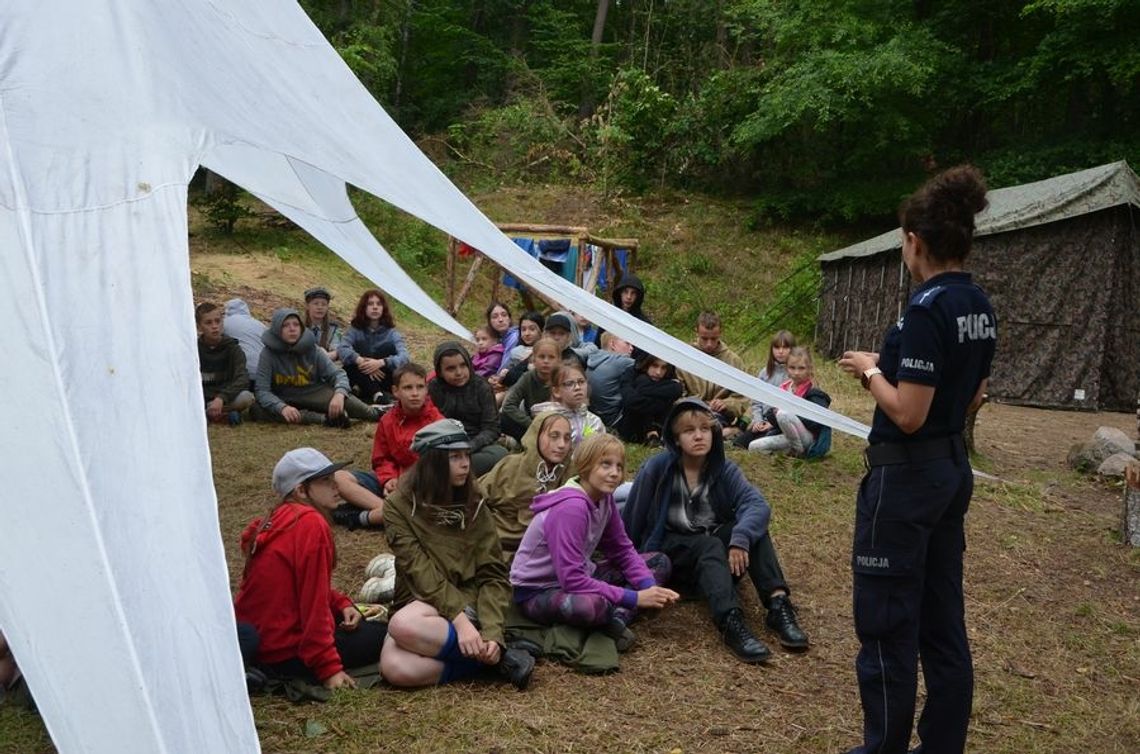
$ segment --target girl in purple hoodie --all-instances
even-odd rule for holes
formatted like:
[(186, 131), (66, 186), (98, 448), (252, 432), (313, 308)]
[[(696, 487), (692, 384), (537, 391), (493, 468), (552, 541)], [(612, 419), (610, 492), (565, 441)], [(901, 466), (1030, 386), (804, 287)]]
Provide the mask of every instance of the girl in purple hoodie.
[[(660, 608), (677, 601), (679, 594), (659, 585), (667, 582), (671, 569), (668, 558), (661, 553), (638, 553), (626, 533), (613, 499), (613, 491), (624, 479), (624, 447), (618, 438), (600, 433), (586, 438), (576, 449), (573, 460), (580, 474), (555, 491), (536, 496), (531, 506), (535, 514), (520, 543), (509, 574), (519, 612), (537, 623), (596, 627), (615, 639), (619, 651), (626, 651), (636, 639), (627, 626), (639, 608)], [(598, 549), (605, 559), (596, 564), (590, 556)]]

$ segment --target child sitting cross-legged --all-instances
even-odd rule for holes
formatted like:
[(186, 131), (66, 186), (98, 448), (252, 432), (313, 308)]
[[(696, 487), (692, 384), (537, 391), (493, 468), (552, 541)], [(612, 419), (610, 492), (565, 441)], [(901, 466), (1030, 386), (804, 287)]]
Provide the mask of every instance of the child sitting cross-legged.
[(384, 414), (376, 428), (371, 459), (372, 471), (342, 470), (337, 472), (337, 481), (341, 494), (345, 501), (332, 515), (333, 521), (352, 530), (362, 527), (377, 527), (383, 525), (383, 499), (395, 490), (399, 477), (418, 460), (418, 454), (410, 448), (416, 431), (444, 417), (429, 398), (424, 367), (414, 363), (406, 363), (395, 370), (393, 377), (395, 405)]
[(531, 410), (536, 414), (546, 411), (557, 411), (569, 420), (572, 428), (574, 448), (578, 446), (583, 440), (592, 435), (606, 432), (605, 426), (598, 416), (589, 411), (588, 386), (585, 369), (577, 359), (570, 359), (556, 365), (551, 373), (550, 384), (550, 401), (535, 404)]
[(236, 339), (223, 335), (223, 310), (216, 304), (205, 302), (196, 306), (195, 313), (198, 332), (198, 353), (207, 419), (212, 422), (226, 422), (238, 425), (241, 421), (241, 413), (254, 403), (254, 395), (248, 389), (248, 378), (244, 352)]
[[(751, 441), (747, 446), (750, 451), (766, 453), (784, 452), (796, 457), (823, 455), (830, 445), (817, 449), (817, 441), (824, 430), (823, 424), (801, 418), (786, 410), (769, 407), (765, 411), (764, 420), (758, 427), (766, 434)], [(829, 407), (831, 400), (829, 395), (813, 384), (814, 371), (810, 352), (802, 347), (793, 347), (789, 353), (785, 364), (789, 378), (781, 384), (780, 388), (823, 407)]]
[(798, 624), (785, 579), (768, 528), (770, 508), (759, 490), (749, 483), (738, 466), (726, 459), (719, 421), (706, 403), (690, 398), (678, 402), (665, 422), (664, 451), (646, 461), (636, 476), (622, 516), (631, 539), (641, 552), (664, 552), (673, 564), (673, 582), (696, 588), (707, 600), (714, 620), (727, 646), (741, 661), (753, 663), (767, 661), (771, 651), (753, 634), (744, 620), (735, 584), (747, 573), (768, 613), (766, 625), (778, 634), (782, 645), (791, 649), (806, 649), (809, 640)]
[(470, 442), (461, 422), (445, 418), (417, 431), (411, 448), (421, 456), (385, 502), (385, 532), (396, 561), (396, 594), (381, 659), (381, 674), (393, 686), (418, 687), (472, 678), (496, 671), (521, 690), (528, 685), (535, 661), (527, 652), (504, 647), (504, 615), (510, 600), (510, 585), (493, 519), (483, 502), (471, 470)]
[[(670, 560), (660, 552), (638, 553), (626, 533), (612, 495), (624, 478), (624, 449), (619, 438), (599, 433), (584, 440), (573, 455), (579, 474), (554, 491), (536, 496), (531, 506), (534, 516), (527, 528), (512, 565), (511, 576), (515, 602), (523, 615), (537, 623), (595, 627), (615, 639), (620, 652), (631, 647), (635, 635), (627, 628), (639, 608), (661, 608), (678, 600), (678, 593), (663, 587), (670, 574)], [(604, 559), (598, 564), (592, 558), (596, 549)]]
[(672, 406), (683, 394), (684, 386), (677, 377), (675, 368), (663, 360), (645, 352), (636, 360), (634, 369), (627, 371), (623, 376), (621, 384), (622, 402), (622, 418), (619, 428), (621, 436), (628, 441), (657, 446), (661, 444), (662, 426)]
[(327, 518), (340, 499), (333, 473), (341, 467), (313, 448), (299, 448), (286, 453), (273, 469), (272, 482), (278, 501), (267, 515), (250, 523), (241, 536), (241, 548), (246, 560), (241, 585), (234, 602), (238, 623), (252, 625), (258, 637), (255, 664), (271, 677), (294, 678), (332, 688), (356, 685), (345, 669), (377, 664), (385, 634), (384, 625), (366, 621), (349, 598), (332, 588), (331, 577), (336, 561), (336, 549)]

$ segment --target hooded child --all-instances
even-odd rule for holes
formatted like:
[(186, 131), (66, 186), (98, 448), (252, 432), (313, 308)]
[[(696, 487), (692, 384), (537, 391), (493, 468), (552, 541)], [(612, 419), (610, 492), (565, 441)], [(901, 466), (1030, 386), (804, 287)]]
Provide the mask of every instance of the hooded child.
[(265, 347), (260, 358), (255, 390), (257, 403), (251, 410), (251, 418), (295, 424), (326, 424), (330, 426), (348, 427), (350, 418), (376, 422), (380, 416), (379, 409), (364, 403), (350, 394), (349, 382), (344, 371), (335, 365), (324, 351), (317, 346), (315, 336), (304, 327), (299, 313), (295, 309), (281, 308), (274, 312), (270, 327), (261, 337)]
[(396, 369), (409, 361), (410, 357), (402, 336), (395, 327), (393, 313), (385, 296), (379, 289), (369, 289), (364, 292), (358, 301), (349, 330), (338, 348), (338, 353), (354, 391), (367, 403), (389, 403), (392, 386), (392, 377)]
[(530, 425), (533, 415), (533, 407), (550, 400), (552, 375), (561, 358), (562, 348), (552, 339), (544, 337), (535, 342), (530, 367), (508, 391), (502, 405), (502, 425), (504, 433), (520, 440)]
[(235, 298), (226, 301), (223, 322), (223, 333), (227, 336), (236, 339), (244, 352), (249, 381), (249, 389), (253, 389), (261, 354), (264, 347), (262, 336), (267, 329), (266, 325), (252, 316), (248, 305), (243, 299)]
[(620, 433), (624, 440), (655, 446), (660, 446), (663, 426), (673, 404), (684, 394), (684, 386), (678, 378), (674, 367), (665, 361), (650, 354), (644, 353), (636, 360), (635, 368), (625, 373), (621, 387), (623, 403), (623, 416), (620, 426)]
[(266, 517), (252, 521), (242, 533), (241, 548), (246, 560), (242, 579), (234, 604), (238, 622), (254, 626), (259, 637), (255, 662), (269, 677), (294, 678), (332, 688), (356, 686), (344, 669), (378, 664), (386, 630), (382, 624), (365, 621), (350, 599), (333, 588), (330, 580), (336, 563), (336, 549), (327, 517), (337, 504), (339, 497), (333, 474), (345, 464), (334, 463), (314, 448), (300, 448), (287, 452), (274, 467), (272, 482), (278, 501)]
[(385, 532), (396, 561), (396, 593), (380, 664), (383, 677), (395, 687), (423, 687), (476, 677), (495, 670), (521, 690), (528, 686), (535, 659), (523, 651), (504, 647), (504, 616), (510, 600), (510, 585), (493, 519), (485, 506), (471, 470), (468, 439), (461, 422), (444, 418), (418, 431), (410, 448), (421, 456), (387, 500)]
[(435, 348), (433, 360), (435, 376), (427, 386), (432, 401), (443, 416), (461, 421), (470, 438), (470, 450), (472, 468), (476, 476), (487, 473), (508, 451), (497, 444), (500, 434), (500, 423), (497, 405), (492, 389), (485, 379), (475, 374), (468, 351), (457, 341), (445, 341)]
[(308, 288), (304, 293), (305, 307), (305, 326), (311, 330), (316, 338), (318, 346), (324, 350), (334, 362), (339, 361), (338, 348), (342, 341), (345, 333), (341, 324), (330, 318), (329, 311), (332, 294), (324, 287)]
[[(620, 652), (629, 649), (635, 637), (628, 627), (639, 608), (661, 608), (678, 600), (678, 593), (660, 586), (670, 578), (669, 558), (660, 553), (639, 554), (628, 537), (613, 498), (613, 492), (624, 479), (624, 449), (619, 439), (609, 435), (596, 435), (585, 440), (573, 454), (579, 474), (554, 491), (537, 496), (530, 507), (534, 515), (527, 528), (510, 570), (515, 602), (523, 616), (543, 625), (561, 624), (597, 628), (616, 640)], [(595, 551), (603, 557), (599, 563), (594, 560)]]
[(204, 302), (196, 306), (195, 313), (198, 335), (198, 352), (206, 415), (209, 421), (217, 423), (226, 422), (232, 425), (241, 423), (241, 413), (254, 403), (254, 394), (248, 390), (249, 384), (244, 352), (237, 340), (223, 334), (223, 310), (214, 303)]
[[(641, 280), (631, 272), (625, 272), (620, 278), (611, 295), (611, 301), (614, 306), (649, 324), (653, 324), (652, 318), (642, 310), (645, 296), (645, 288)], [(598, 327), (595, 341), (600, 347), (605, 348), (602, 338), (605, 333), (605, 329)], [(640, 349), (634, 349), (633, 358), (640, 356)]]
[(567, 417), (572, 427), (573, 444), (576, 448), (584, 439), (595, 434), (606, 434), (606, 428), (598, 416), (589, 411), (588, 386), (584, 367), (575, 360), (566, 360), (556, 366), (551, 375), (551, 400), (532, 407), (532, 412), (536, 414), (551, 410), (556, 411)]
[(640, 552), (663, 551), (673, 563), (673, 583), (696, 589), (708, 602), (712, 618), (728, 648), (744, 663), (766, 662), (771, 653), (746, 624), (736, 588), (737, 582), (747, 573), (767, 611), (766, 625), (777, 633), (784, 648), (806, 650), (809, 640), (798, 624), (785, 579), (768, 528), (771, 511), (761, 492), (749, 483), (738, 466), (725, 458), (723, 437), (717, 420), (708, 405), (693, 398), (679, 401), (665, 421), (664, 451), (650, 458), (640, 467), (622, 515), (627, 531)]
[(489, 472), (478, 479), (487, 504), (494, 518), (504, 555), (510, 561), (533, 515), (530, 506), (535, 496), (560, 487), (571, 475), (572, 434), (569, 420), (557, 412), (549, 411), (540, 414), (534, 419), (521, 441), (523, 452), (509, 455), (502, 460)]
[(416, 431), (443, 418), (428, 395), (425, 368), (415, 363), (407, 363), (398, 368), (394, 375), (394, 392), (395, 404), (385, 413), (377, 424), (371, 458), (372, 471), (342, 470), (337, 472), (338, 485), (345, 503), (332, 514), (333, 521), (352, 530), (363, 527), (383, 526), (383, 499), (393, 492), (399, 479), (418, 459), (418, 454), (410, 448)]

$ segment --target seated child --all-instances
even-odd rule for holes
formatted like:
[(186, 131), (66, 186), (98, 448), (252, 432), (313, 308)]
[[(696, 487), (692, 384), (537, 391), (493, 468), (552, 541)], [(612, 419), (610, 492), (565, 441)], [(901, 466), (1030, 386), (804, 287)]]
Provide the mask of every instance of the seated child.
[(493, 519), (482, 502), (476, 481), (471, 474), (470, 445), (461, 422), (445, 418), (417, 431), (411, 449), (421, 455), (386, 501), (385, 532), (396, 561), (396, 594), (381, 659), (381, 674), (392, 686), (409, 687), (434, 685), (476, 677), (493, 668), (521, 690), (528, 685), (535, 660), (524, 651), (504, 648), (504, 616), (510, 597), (510, 585)]
[(768, 530), (770, 508), (759, 490), (750, 484), (737, 466), (725, 458), (723, 438), (717, 418), (704, 402), (689, 398), (678, 402), (666, 420), (665, 451), (648, 459), (639, 470), (622, 515), (628, 534), (640, 552), (659, 551), (665, 553), (673, 564), (673, 582), (696, 588), (707, 599), (713, 618), (730, 650), (743, 662), (765, 662), (771, 651), (754, 635), (745, 622), (736, 591), (736, 583), (747, 573), (767, 610), (767, 626), (778, 634), (782, 645), (791, 649), (805, 649), (809, 640), (797, 623), (795, 609)]
[(493, 376), (502, 368), (506, 366), (506, 358), (510, 351), (519, 344), (520, 332), (518, 326), (513, 325), (510, 310), (506, 305), (498, 301), (492, 301), (488, 306), (485, 312), (486, 324), (495, 338), (502, 346), (501, 358), (500, 363), (496, 364), (493, 374), (484, 376)]
[(635, 361), (631, 355), (633, 351), (631, 344), (614, 334), (609, 332), (601, 334), (601, 350), (591, 353), (587, 360), (589, 397), (590, 410), (598, 415), (608, 428), (617, 428), (620, 424), (623, 410), (622, 381), (627, 372), (633, 371)]
[(236, 339), (244, 352), (248, 378), (249, 390), (253, 389), (261, 354), (264, 348), (262, 337), (267, 328), (265, 324), (252, 317), (248, 304), (239, 297), (226, 301), (223, 322), (223, 334)]
[(542, 336), (545, 323), (545, 317), (537, 311), (527, 311), (520, 319), (518, 344), (504, 353), (504, 361), (496, 377), (491, 379), (492, 386), (498, 391), (504, 391), (515, 383), (525, 371), (529, 363), (533, 347)]
[[(573, 454), (579, 474), (554, 491), (536, 496), (531, 506), (534, 516), (527, 528), (509, 573), (516, 603), (523, 616), (547, 626), (555, 623), (597, 628), (614, 638), (620, 651), (628, 650), (636, 638), (628, 628), (638, 608), (661, 608), (678, 600), (678, 593), (660, 586), (670, 577), (669, 559), (660, 553), (638, 554), (626, 533), (612, 495), (624, 478), (624, 449), (619, 439), (605, 434), (588, 437)], [(596, 549), (604, 559), (599, 563), (592, 558)]]
[(473, 372), (470, 356), (462, 344), (456, 341), (445, 341), (435, 349), (434, 360), (435, 376), (428, 385), (429, 395), (442, 415), (460, 421), (469, 435), (471, 463), (474, 474), (478, 476), (488, 472), (508, 451), (497, 443), (500, 436), (500, 420), (493, 391), (484, 379)]
[(584, 367), (575, 359), (557, 364), (551, 374), (550, 389), (551, 401), (535, 404), (531, 411), (536, 414), (546, 411), (557, 411), (568, 418), (572, 427), (574, 448), (578, 446), (585, 438), (598, 433), (606, 433), (605, 427), (599, 417), (589, 411), (587, 381)]
[(275, 311), (270, 326), (262, 336), (265, 347), (261, 355), (255, 389), (257, 404), (251, 410), (251, 418), (295, 424), (325, 424), (329, 426), (349, 427), (349, 417), (375, 422), (380, 418), (380, 409), (365, 404), (350, 394), (349, 383), (344, 371), (337, 367), (317, 345), (313, 333), (304, 328), (299, 313), (294, 309), (282, 308)]
[(331, 295), (328, 290), (322, 287), (309, 288), (304, 292), (305, 308), (305, 326), (313, 332), (318, 344), (334, 362), (339, 361), (338, 349), (344, 337), (342, 325), (329, 317), (329, 306), (331, 299)]
[(554, 340), (543, 337), (536, 342), (531, 358), (532, 366), (509, 390), (502, 404), (502, 429), (504, 433), (520, 440), (531, 422), (533, 407), (550, 400), (551, 380), (553, 372), (561, 357), (561, 350)]
[(502, 361), (503, 353), (503, 347), (496, 333), (488, 326), (480, 326), (474, 332), (474, 336), (477, 352), (472, 358), (472, 363), (475, 373), (484, 378), (489, 378), (495, 375)]
[(218, 305), (206, 302), (198, 305), (195, 310), (198, 333), (198, 353), (207, 419), (213, 423), (227, 422), (233, 425), (241, 423), (241, 413), (254, 403), (254, 395), (248, 389), (248, 377), (244, 353), (237, 340), (223, 334), (223, 311)]
[(663, 424), (673, 405), (682, 396), (684, 389), (683, 383), (677, 378), (675, 367), (661, 359), (644, 352), (636, 361), (634, 369), (625, 373), (621, 387), (622, 401), (622, 420), (619, 426), (620, 435), (627, 441), (643, 443), (653, 446), (660, 445)]
[(338, 348), (338, 353), (353, 389), (366, 404), (389, 403), (392, 388), (392, 376), (397, 368), (411, 360), (401, 335), (395, 328), (392, 312), (383, 293), (377, 289), (369, 289), (362, 294), (357, 304), (350, 328)]
[(578, 329), (581, 343), (586, 344), (591, 344), (597, 347), (599, 345), (600, 333), (600, 328), (594, 326), (585, 316), (572, 311), (571, 315)]
[[(794, 337), (788, 330), (781, 330), (775, 334), (771, 340), (767, 362), (757, 375), (760, 380), (777, 388), (788, 379), (786, 365), (789, 352), (797, 345)], [(763, 401), (753, 400), (751, 404), (751, 420), (746, 430), (742, 432), (732, 439), (733, 445), (746, 449), (752, 441), (769, 433), (773, 426), (763, 418), (769, 407)]]
[(331, 688), (356, 686), (344, 669), (378, 663), (386, 629), (382, 624), (365, 621), (350, 599), (332, 588), (331, 579), (336, 560), (336, 548), (327, 519), (339, 500), (334, 472), (342, 467), (310, 447), (288, 451), (273, 468), (273, 488), (279, 500), (263, 519), (254, 519), (240, 537), (246, 565), (235, 601), (237, 622), (254, 626), (258, 640), (255, 663), (270, 677), (297, 678)]
[(425, 368), (415, 363), (407, 363), (396, 369), (393, 376), (395, 405), (384, 414), (376, 428), (371, 458), (372, 472), (343, 470), (337, 472), (337, 483), (345, 503), (331, 515), (335, 522), (353, 530), (359, 527), (375, 527), (383, 525), (383, 501), (396, 487), (398, 478), (418, 460), (418, 455), (410, 447), (415, 433), (423, 427), (444, 418), (428, 396)]
[[(796, 457), (803, 457), (811, 452), (823, 429), (822, 424), (801, 418), (785, 410), (768, 407), (764, 419), (774, 433), (752, 440), (748, 447), (750, 451), (769, 453), (783, 452)], [(781, 384), (781, 388), (820, 406), (829, 407), (831, 400), (829, 396), (813, 384), (813, 365), (810, 352), (802, 347), (791, 348), (787, 361), (787, 371), (790, 378)]]
[(521, 440), (523, 452), (508, 455), (495, 465), (491, 471), (479, 478), (479, 484), (485, 496), (485, 501), (494, 518), (503, 551), (508, 560), (513, 556), (533, 515), (530, 506), (536, 494), (548, 492), (562, 485), (571, 475), (569, 458), (572, 447), (572, 434), (569, 420), (556, 412), (551, 411), (538, 414)]

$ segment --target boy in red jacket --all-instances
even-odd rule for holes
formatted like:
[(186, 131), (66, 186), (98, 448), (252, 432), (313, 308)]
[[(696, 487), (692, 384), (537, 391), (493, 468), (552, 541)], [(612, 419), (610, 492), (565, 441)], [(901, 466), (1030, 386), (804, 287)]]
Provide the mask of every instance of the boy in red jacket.
[(393, 393), (396, 400), (395, 406), (384, 414), (377, 426), (371, 458), (373, 472), (351, 471), (337, 471), (337, 482), (346, 503), (333, 512), (334, 521), (353, 530), (358, 527), (383, 526), (383, 499), (394, 490), (399, 476), (418, 460), (418, 454), (411, 450), (412, 439), (418, 430), (443, 417), (429, 397), (426, 384), (426, 370), (418, 364), (407, 363), (396, 370), (393, 376)]

